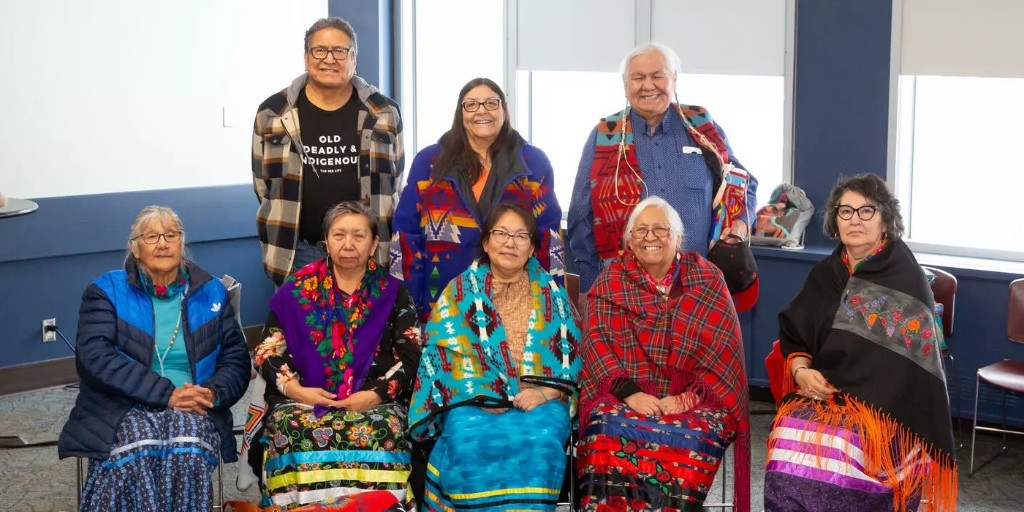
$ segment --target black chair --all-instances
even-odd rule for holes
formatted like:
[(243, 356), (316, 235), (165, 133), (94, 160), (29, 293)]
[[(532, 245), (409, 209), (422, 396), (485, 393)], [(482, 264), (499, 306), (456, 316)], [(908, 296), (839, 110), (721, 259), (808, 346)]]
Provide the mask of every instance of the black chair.
[[(1024, 393), (1024, 361), (1006, 359), (986, 366), (977, 371), (974, 417), (974, 422), (972, 430), (971, 457), (969, 476), (973, 476), (976, 434), (977, 430), (997, 432), (1002, 433), (1002, 445), (996, 456), (1007, 451), (1006, 434), (1024, 435), (1022, 431), (1006, 430), (1006, 392)], [(998, 388), (1002, 393), (1002, 423), (1001, 428), (989, 427), (981, 427), (977, 426), (978, 408), (978, 399), (980, 386), (983, 381), (988, 385)], [(1024, 279), (1017, 279), (1009, 284), (1009, 305), (1007, 321), (1007, 338), (1014, 342), (1024, 344)]]

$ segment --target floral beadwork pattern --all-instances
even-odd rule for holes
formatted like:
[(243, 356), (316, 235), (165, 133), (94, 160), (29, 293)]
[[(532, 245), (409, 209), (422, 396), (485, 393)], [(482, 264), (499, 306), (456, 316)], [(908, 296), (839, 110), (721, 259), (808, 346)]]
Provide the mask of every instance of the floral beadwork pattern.
[(922, 302), (907, 294), (860, 279), (851, 277), (836, 315), (833, 328), (846, 330), (862, 336), (887, 348), (904, 354), (930, 370), (938, 365), (938, 353), (940, 349), (941, 334), (938, 330), (932, 311)]
[(353, 372), (351, 366), (355, 341), (354, 333), (366, 320), (370, 313), (371, 299), (380, 297), (388, 275), (379, 269), (367, 270), (359, 287), (355, 292), (347, 296), (335, 287), (329, 266), (323, 262), (319, 264), (308, 267), (290, 277), (296, 283), (292, 292), (301, 309), (307, 312), (306, 321), (310, 338), (325, 361), (324, 370), (327, 377), (326, 389), (338, 389), (338, 398), (345, 398), (353, 392), (352, 385)]

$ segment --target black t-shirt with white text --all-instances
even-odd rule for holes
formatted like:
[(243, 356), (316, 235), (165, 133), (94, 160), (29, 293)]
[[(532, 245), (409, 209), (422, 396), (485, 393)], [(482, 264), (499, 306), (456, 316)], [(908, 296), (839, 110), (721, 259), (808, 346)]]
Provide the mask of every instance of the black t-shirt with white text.
[(354, 91), (348, 102), (340, 108), (332, 111), (323, 110), (310, 102), (303, 87), (300, 93), (297, 104), (299, 112), (300, 134), (304, 152), (299, 237), (313, 244), (323, 240), (322, 222), (327, 210), (340, 202), (359, 199), (360, 193), (358, 174), (359, 142), (360, 127), (358, 125), (359, 101)]

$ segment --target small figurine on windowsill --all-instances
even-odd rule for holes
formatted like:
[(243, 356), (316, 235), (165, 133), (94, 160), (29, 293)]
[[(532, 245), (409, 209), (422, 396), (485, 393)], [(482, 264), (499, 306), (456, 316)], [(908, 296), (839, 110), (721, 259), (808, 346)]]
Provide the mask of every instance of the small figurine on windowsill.
[(1, 193), (0, 194), (0, 208), (4, 207), (5, 206), (7, 202), (7, 198)]

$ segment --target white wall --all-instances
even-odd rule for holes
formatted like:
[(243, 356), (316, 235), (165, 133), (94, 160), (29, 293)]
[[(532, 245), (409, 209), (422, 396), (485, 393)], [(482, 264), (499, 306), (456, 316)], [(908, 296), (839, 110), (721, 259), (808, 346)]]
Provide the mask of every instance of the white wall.
[(253, 117), (259, 103), (303, 71), (303, 34), (316, 19), (327, 16), (327, 0), (278, 1), (272, 0), (179, 0), (162, 2), (118, 0), (37, 0), (0, 3), (0, 70), (0, 111), (6, 116), (0, 127), (3, 156), (0, 160), (0, 190), (7, 196), (33, 198), (244, 183), (250, 182), (250, 142)]

